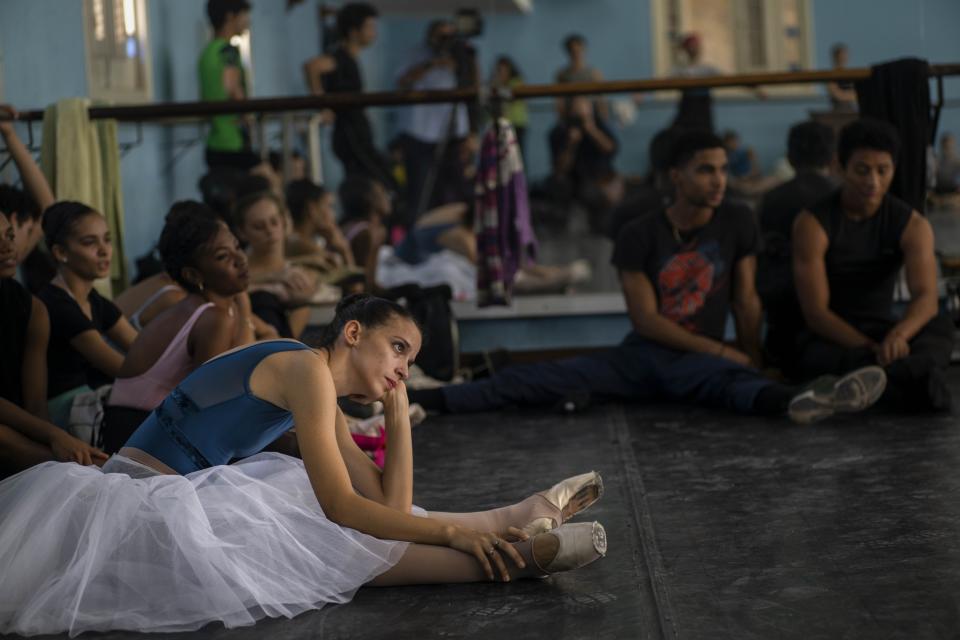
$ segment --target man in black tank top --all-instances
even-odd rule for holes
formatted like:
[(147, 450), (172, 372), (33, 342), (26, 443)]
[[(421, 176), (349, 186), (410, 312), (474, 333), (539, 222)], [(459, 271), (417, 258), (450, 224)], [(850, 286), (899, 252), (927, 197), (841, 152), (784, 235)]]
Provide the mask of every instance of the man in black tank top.
[[(794, 279), (807, 330), (799, 335), (799, 368), (804, 375), (831, 373), (874, 363), (884, 367), (889, 378), (884, 403), (893, 408), (912, 411), (950, 409), (950, 395), (944, 376), (952, 349), (953, 326), (947, 317), (939, 312), (933, 232), (927, 220), (889, 192), (900, 142), (895, 129), (887, 123), (863, 118), (842, 129), (838, 151), (843, 181), (841, 188), (797, 218), (793, 235)], [(911, 299), (902, 317), (894, 312), (894, 290), (903, 266)]]
[[(312, 94), (319, 95), (326, 93), (363, 93), (364, 87), (358, 57), (361, 51), (373, 44), (377, 36), (377, 10), (368, 3), (359, 2), (344, 5), (337, 13), (338, 43), (330, 53), (312, 58), (304, 64), (304, 73)], [(347, 176), (359, 174), (377, 180), (388, 188), (393, 188), (394, 183), (388, 162), (374, 145), (372, 130), (362, 107), (344, 107), (332, 110), (334, 115), (333, 149)]]

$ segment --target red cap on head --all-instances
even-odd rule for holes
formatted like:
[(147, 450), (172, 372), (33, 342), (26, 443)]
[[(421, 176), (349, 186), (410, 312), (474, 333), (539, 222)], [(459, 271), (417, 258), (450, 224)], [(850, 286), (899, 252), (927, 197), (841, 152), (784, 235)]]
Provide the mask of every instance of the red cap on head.
[(699, 47), (701, 43), (701, 39), (700, 35), (696, 32), (691, 32), (682, 38), (680, 45), (682, 49), (688, 50), (694, 48)]

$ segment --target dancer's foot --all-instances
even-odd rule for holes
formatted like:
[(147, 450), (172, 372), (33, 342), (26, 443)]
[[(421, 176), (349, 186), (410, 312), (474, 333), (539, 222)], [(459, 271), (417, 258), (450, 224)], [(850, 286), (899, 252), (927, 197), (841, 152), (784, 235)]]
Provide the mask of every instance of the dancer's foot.
[(607, 550), (606, 530), (597, 522), (583, 523), (564, 524), (551, 531), (542, 533), (533, 538), (531, 551), (534, 564), (544, 575), (567, 571), (585, 566), (604, 556)]
[(806, 424), (818, 421), (833, 415), (838, 412), (852, 413), (861, 411), (873, 405), (882, 395), (886, 387), (886, 375), (883, 369), (877, 366), (868, 366), (853, 371), (838, 379), (832, 376), (823, 376), (812, 383), (809, 388), (793, 398), (788, 406), (788, 415), (795, 423)]
[(532, 536), (556, 528), (578, 513), (584, 511), (600, 499), (603, 494), (603, 486), (602, 479), (599, 473), (592, 471), (562, 481), (546, 491), (537, 494), (553, 506), (559, 513), (559, 521), (555, 518), (543, 517), (535, 519), (522, 528)]

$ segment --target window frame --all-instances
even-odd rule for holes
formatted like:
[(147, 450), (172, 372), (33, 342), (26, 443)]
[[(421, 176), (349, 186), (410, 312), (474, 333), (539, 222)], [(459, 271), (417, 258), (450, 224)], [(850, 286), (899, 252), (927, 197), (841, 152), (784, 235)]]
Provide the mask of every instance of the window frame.
[[(672, 52), (674, 45), (669, 38), (669, 25), (667, 19), (672, 4), (683, 2), (685, 0), (650, 0), (651, 14), (651, 40), (653, 68), (653, 78), (669, 78), (674, 65)], [(764, 35), (765, 55), (768, 62), (765, 69), (738, 70), (737, 74), (773, 73), (784, 72), (784, 49), (774, 43), (780, 42), (782, 25), (782, 3), (778, 0), (774, 2), (764, 2), (764, 9), (773, 8), (764, 12)], [(816, 60), (813, 27), (813, 0), (797, 0), (802, 33), (799, 39), (801, 48), (802, 70), (814, 70)], [(822, 95), (822, 90), (817, 84), (766, 85), (762, 88), (767, 97), (809, 97)], [(713, 89), (714, 97), (722, 99), (742, 99), (756, 97), (752, 90), (744, 87), (724, 87)], [(745, 0), (732, 0), (735, 7), (735, 20), (744, 20)], [(661, 91), (655, 93), (655, 98), (675, 101), (678, 91)], [(735, 52), (739, 67), (746, 51), (738, 47)]]
[[(91, 15), (94, 0), (82, 0), (83, 14), (84, 55), (88, 97), (96, 101), (116, 103), (149, 103), (153, 101), (154, 94), (152, 60), (148, 24), (148, 14), (149, 8), (147, 0), (128, 0), (133, 3), (136, 22), (134, 35), (136, 40), (139, 54), (137, 57), (142, 68), (143, 86), (135, 89), (115, 87), (107, 88), (99, 87), (100, 83), (95, 81), (95, 68), (92, 46), (94, 36)], [(105, 5), (113, 5), (113, 0), (103, 0)]]

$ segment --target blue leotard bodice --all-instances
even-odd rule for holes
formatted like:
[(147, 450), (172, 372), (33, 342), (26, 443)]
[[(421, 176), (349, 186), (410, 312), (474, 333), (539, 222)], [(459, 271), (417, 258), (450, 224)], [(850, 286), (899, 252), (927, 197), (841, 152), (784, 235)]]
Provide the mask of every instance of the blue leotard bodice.
[(193, 372), (178, 385), (148, 417), (124, 445), (140, 449), (182, 474), (226, 463), (233, 459), (246, 457), (258, 452), (294, 425), (291, 412), (256, 396), (249, 389), (250, 376), (257, 365), (266, 357), (279, 352), (310, 349), (305, 344), (288, 340), (275, 340), (257, 343), (207, 362)]

